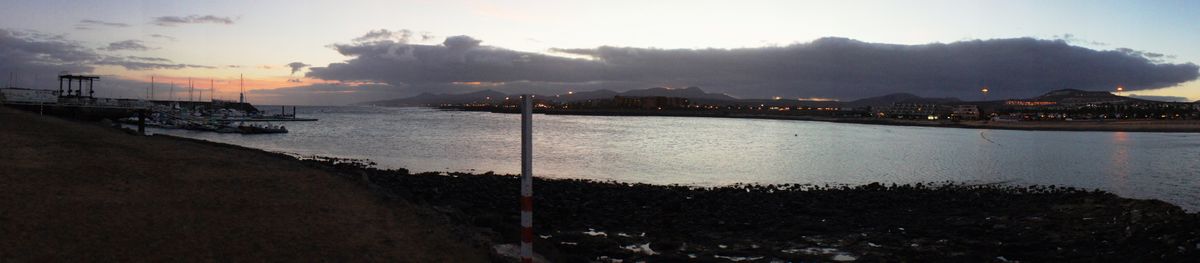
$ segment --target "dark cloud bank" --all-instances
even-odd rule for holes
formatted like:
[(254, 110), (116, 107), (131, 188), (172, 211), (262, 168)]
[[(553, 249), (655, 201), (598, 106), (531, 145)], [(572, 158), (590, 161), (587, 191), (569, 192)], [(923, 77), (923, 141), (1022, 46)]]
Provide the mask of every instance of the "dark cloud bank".
[(1167, 87), (1198, 78), (1198, 65), (1163, 63), (1161, 54), (1124, 49), (1101, 51), (1070, 45), (1066, 41), (1025, 38), (964, 41), (946, 44), (904, 45), (869, 43), (843, 38), (822, 38), (811, 42), (778, 47), (730, 49), (661, 49), (606, 46), (586, 49), (557, 49), (553, 52), (592, 58), (581, 59), (517, 51), (482, 45), (482, 41), (466, 36), (449, 37), (441, 44), (410, 44), (406, 35), (380, 30), (348, 44), (334, 44), (333, 48), (351, 59), (321, 67), (311, 67), (307, 76), (326, 80), (383, 83), (415, 92), (455, 93), (489, 88), (507, 92), (548, 92), (602, 88), (618, 90), (638, 89), (656, 86), (699, 86), (710, 92), (722, 92), (742, 98), (793, 97), (824, 97), (848, 100), (900, 92), (929, 96), (978, 99), (980, 86), (989, 86), (993, 98), (1032, 97), (1050, 90), (1069, 88), (1089, 90), (1110, 90), (1119, 84), (1130, 90), (1143, 90)]
[(76, 42), (67, 40), (61, 36), (43, 34), (35, 32), (0, 29), (0, 71), (6, 75), (10, 72), (33, 72), (51, 74), (61, 71), (80, 72), (90, 72), (93, 68), (90, 62), (100, 60), (102, 56)]
[(291, 74), (294, 74), (293, 75), (298, 72), (307, 67), (309, 67), (312, 65), (299, 62), (293, 62), (286, 65), (284, 65), (290, 68), (291, 68)]
[(323, 105), (340, 105), (410, 96), (405, 90), (384, 84), (349, 85), (335, 83), (329, 84), (322, 83), (289, 88), (249, 90), (247, 96), (253, 103), (278, 104)]
[[(287, 65), (294, 74), (308, 66), (307, 77), (373, 85), (318, 84), (262, 92), (284, 102), (297, 97), (313, 104), (336, 104), (411, 96), (421, 92), (456, 93), (493, 89), (509, 93), (531, 92), (545, 94), (602, 89), (620, 91), (661, 86), (699, 86), (710, 92), (721, 92), (742, 98), (797, 97), (823, 97), (847, 100), (903, 92), (926, 96), (977, 99), (979, 86), (990, 86), (992, 99), (1032, 97), (1053, 89), (1110, 90), (1120, 83), (1130, 92), (1171, 86), (1198, 78), (1198, 67), (1193, 63), (1175, 64), (1165, 62), (1166, 54), (1120, 48), (1102, 51), (1073, 46), (1062, 40), (1041, 40), (1026, 38), (965, 41), (946, 44), (902, 45), (868, 43), (842, 38), (826, 38), (790, 46), (734, 49), (667, 49), (612, 47), (553, 50), (571, 57), (517, 51), (485, 45), (480, 40), (466, 36), (450, 36), (439, 44), (426, 44), (432, 37), (426, 33), (378, 30), (347, 43), (331, 45), (335, 50), (350, 58), (344, 62), (312, 67), (300, 62)], [(105, 54), (62, 36), (0, 28), (0, 73), (42, 77), (34, 83), (54, 84), (52, 76), (60, 72), (87, 73), (101, 65), (119, 66), (132, 70), (206, 68), (211, 66), (177, 63), (165, 58)], [(124, 40), (100, 49), (127, 52), (153, 48)], [(130, 94), (140, 94), (141, 83), (128, 83)], [(114, 80), (104, 82), (119, 87), (126, 85)], [(198, 17), (183, 20), (207, 21)]]
[[(81, 42), (69, 40), (60, 35), (51, 35), (30, 31), (21, 31), (0, 29), (0, 72), (7, 78), (10, 73), (18, 79), (12, 85), (31, 88), (57, 89), (56, 75), (64, 71), (75, 74), (92, 72), (96, 66), (106, 65), (119, 66), (131, 70), (201, 68), (211, 68), (211, 66), (177, 63), (165, 58), (138, 56), (121, 56), (98, 53), (97, 49), (88, 48)], [(106, 97), (140, 97), (144, 89), (145, 83), (119, 79), (112, 76), (102, 76), (102, 80), (97, 84)], [(110, 51), (135, 51), (151, 49), (134, 40), (113, 43), (99, 49)]]

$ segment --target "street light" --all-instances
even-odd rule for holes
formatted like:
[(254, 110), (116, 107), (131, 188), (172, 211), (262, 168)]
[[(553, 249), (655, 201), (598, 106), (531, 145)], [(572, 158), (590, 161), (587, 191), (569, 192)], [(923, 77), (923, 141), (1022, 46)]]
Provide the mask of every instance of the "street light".
[(986, 97), (989, 92), (989, 88), (986, 86), (985, 86), (980, 90), (983, 96), (985, 101), (986, 101)]

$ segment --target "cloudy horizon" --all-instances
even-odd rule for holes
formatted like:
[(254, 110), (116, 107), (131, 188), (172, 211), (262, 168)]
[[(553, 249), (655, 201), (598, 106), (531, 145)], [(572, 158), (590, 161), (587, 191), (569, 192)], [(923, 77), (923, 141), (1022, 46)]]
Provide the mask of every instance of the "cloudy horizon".
[[(652, 18), (641, 16), (642, 11), (712, 11), (728, 7), (706, 3), (693, 6), (649, 6), (630, 15), (620, 28), (586, 23), (613, 7), (597, 7), (578, 18), (536, 14), (529, 11), (555, 7), (525, 7), (528, 3), (499, 6), (469, 2), (430, 6), (461, 18), (458, 24), (425, 23), (386, 16), (371, 16), (363, 22), (339, 22), (356, 7), (389, 7), (392, 3), (360, 3), (331, 8), (317, 20), (288, 23), (285, 14), (244, 12), (225, 4), (118, 1), (101, 3), (96, 13), (68, 11), (56, 18), (28, 17), (54, 7), (57, 2), (17, 2), (11, 11), (0, 11), (7, 28), (0, 28), (0, 71), (9, 75), (5, 85), (45, 88), (54, 83), (53, 75), (63, 71), (100, 75), (105, 78), (97, 85), (114, 97), (144, 97), (151, 75), (160, 83), (180, 85), (187, 78), (200, 79), (206, 89), (211, 82), (219, 98), (236, 98), (238, 75), (246, 75), (249, 97), (262, 103), (332, 105), (411, 96), (423, 93), (462, 93), (490, 89), (508, 93), (550, 94), (603, 89), (618, 91), (656, 87), (700, 87), (706, 91), (744, 98), (819, 98), (849, 100), (895, 93), (909, 93), (931, 97), (955, 97), (967, 100), (980, 99), (979, 87), (988, 86), (993, 98), (1024, 98), (1063, 88), (1110, 91), (1122, 85), (1131, 96), (1163, 100), (1200, 100), (1199, 53), (1189, 47), (1198, 37), (1182, 33), (1197, 27), (1166, 23), (1196, 17), (1191, 13), (1165, 17), (1156, 28), (1113, 25), (1113, 34), (1090, 31), (1093, 23), (1127, 23), (1157, 12), (1172, 12), (1167, 5), (1100, 5), (1100, 9), (1126, 8), (1139, 15), (1112, 16), (1112, 21), (1070, 21), (1044, 29), (1014, 21), (1015, 28), (1000, 22), (979, 23), (965, 28), (948, 23), (964, 17), (943, 17), (923, 30), (913, 31), (914, 18), (895, 25), (870, 24), (876, 28), (865, 27), (851, 19), (865, 15), (893, 16), (889, 13), (857, 11), (861, 6), (767, 2), (741, 6), (767, 18), (739, 17), (749, 21), (734, 25), (711, 22), (661, 20), (646, 24), (664, 36), (646, 35), (628, 24)], [(1023, 16), (1035, 22), (1057, 21), (1066, 17), (1086, 17), (1087, 13), (1049, 13), (990, 2), (973, 4), (946, 4), (947, 9), (981, 15), (983, 5)], [(848, 12), (845, 18), (830, 18), (813, 13), (796, 17), (767, 10), (791, 5)], [(784, 21), (827, 24), (819, 30), (779, 25)], [(317, 7), (280, 6), (280, 8), (311, 15)], [(737, 31), (692, 32), (704, 27), (744, 29)], [(787, 35), (784, 39), (753, 41), (744, 40)], [(547, 36), (542, 31), (562, 32), (566, 38)], [(894, 2), (877, 2), (877, 6), (896, 6)], [(1061, 4), (1048, 4), (1047, 9), (1061, 8)], [(593, 35), (571, 35), (575, 32), (589, 32)], [(894, 35), (898, 29), (910, 35)], [(409, 23), (412, 27), (388, 26)]]

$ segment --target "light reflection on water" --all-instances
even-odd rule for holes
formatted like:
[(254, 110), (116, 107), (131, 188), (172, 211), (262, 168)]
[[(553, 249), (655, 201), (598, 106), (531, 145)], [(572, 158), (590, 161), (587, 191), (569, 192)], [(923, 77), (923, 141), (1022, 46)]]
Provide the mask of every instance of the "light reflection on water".
[[(1194, 211), (1200, 208), (1200, 136), (1195, 134), (1096, 132), (1017, 131), (889, 126), (796, 121), (673, 117), (535, 116), (535, 175), (666, 184), (722, 185), (736, 183), (804, 183), (819, 184), (906, 183), (948, 181), (978, 183), (1049, 184), (1108, 190), (1127, 197), (1162, 199)], [(374, 160), (386, 168), (407, 168), (414, 171), (453, 171), (519, 173), (519, 116), (514, 114), (361, 107), (300, 107), (300, 116), (322, 119), (318, 122), (285, 123), (292, 133), (279, 135), (236, 135), (172, 130), (159, 132), (278, 151)]]
[(1129, 163), (1129, 134), (1126, 132), (1112, 132), (1112, 157), (1110, 162), (1112, 167), (1112, 176), (1110, 176), (1111, 182), (1110, 184), (1114, 191), (1128, 191)]

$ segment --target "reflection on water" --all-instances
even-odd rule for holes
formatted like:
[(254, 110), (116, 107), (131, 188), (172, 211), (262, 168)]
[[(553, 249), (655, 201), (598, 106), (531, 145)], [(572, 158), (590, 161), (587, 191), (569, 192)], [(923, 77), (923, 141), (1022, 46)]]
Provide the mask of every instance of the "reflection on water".
[[(1051, 184), (1109, 190), (1127, 197), (1163, 199), (1194, 210), (1200, 207), (1200, 182), (1195, 175), (1200, 169), (1200, 136), (1192, 134), (1020, 131), (886, 126), (798, 121), (665, 117), (536, 116), (535, 121), (535, 176), (582, 178), (670, 184), (720, 185), (741, 182), (764, 183), (858, 184), (871, 182), (902, 183), (941, 181), (972, 182), (1010, 182), (1018, 184)], [(300, 107), (301, 116), (320, 118), (319, 122), (286, 124), (292, 133), (280, 135), (248, 135), (169, 131), (162, 132), (277, 151), (370, 159), (387, 168), (403, 167), (416, 171), (459, 171), (519, 173), (519, 115), (508, 114), (358, 107)]]
[(1111, 187), (1124, 191), (1128, 189), (1129, 165), (1128, 166), (1129, 158), (1129, 134), (1126, 132), (1112, 132), (1112, 140), (1111, 144), (1113, 149), (1111, 150), (1112, 156), (1110, 163), (1112, 172), (1111, 181)]

